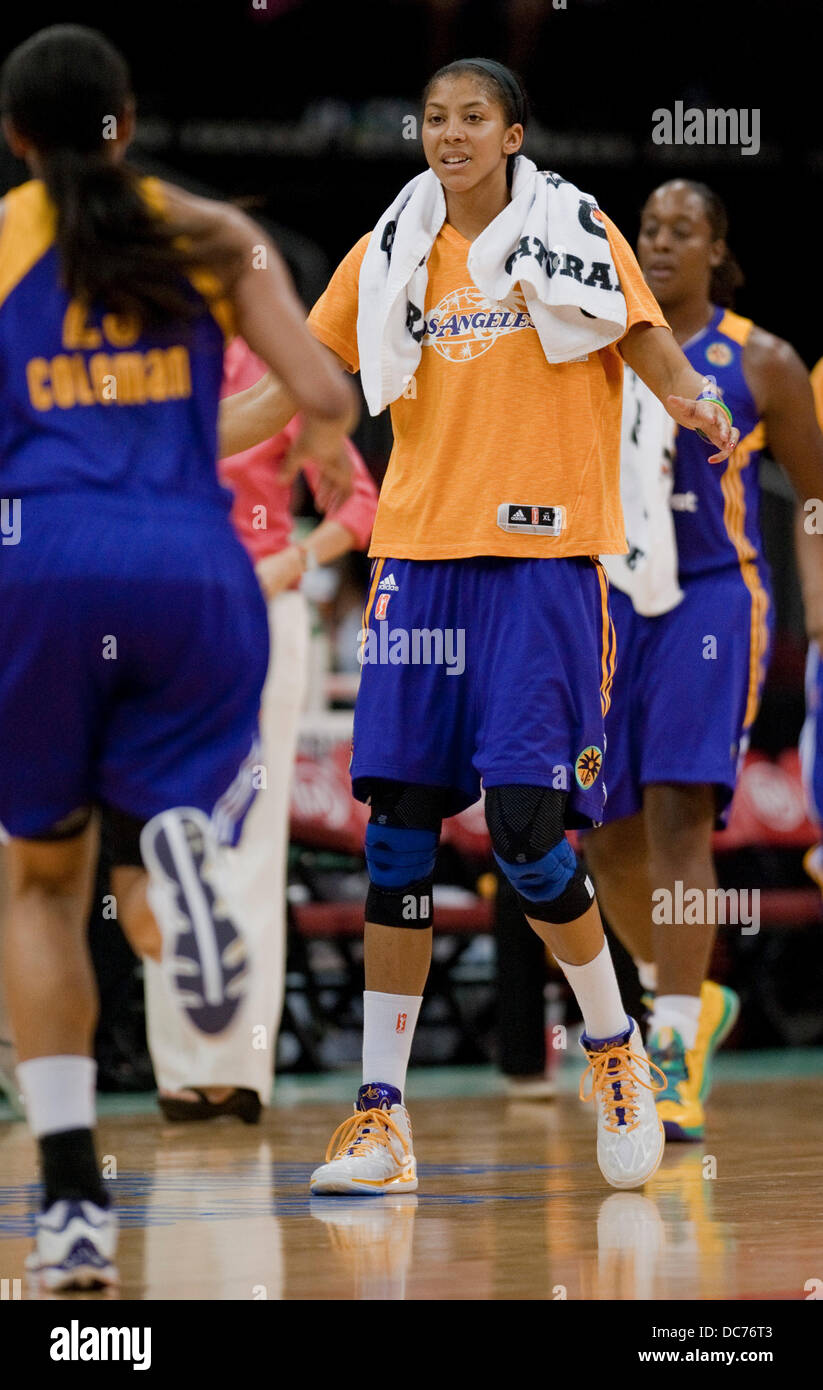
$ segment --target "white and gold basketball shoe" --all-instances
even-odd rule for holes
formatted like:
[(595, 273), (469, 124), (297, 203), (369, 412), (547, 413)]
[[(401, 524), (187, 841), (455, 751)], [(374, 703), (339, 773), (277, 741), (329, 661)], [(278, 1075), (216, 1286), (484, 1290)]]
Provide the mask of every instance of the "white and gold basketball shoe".
[[(580, 1100), (595, 1100), (597, 1112), (597, 1159), (601, 1172), (608, 1183), (619, 1190), (641, 1187), (657, 1170), (664, 1151), (665, 1135), (655, 1104), (655, 1094), (666, 1087), (666, 1077), (648, 1060), (637, 1023), (629, 1018), (630, 1027), (625, 1034), (603, 1040), (593, 1040), (583, 1035), (580, 1042), (589, 1059), (589, 1064), (580, 1081)], [(591, 1074), (590, 1094), (584, 1094), (585, 1080)], [(652, 1071), (657, 1073), (658, 1081), (652, 1075)]]
[(360, 1087), (353, 1115), (342, 1123), (333, 1134), (326, 1153), (326, 1162), (312, 1174), (310, 1185), (312, 1194), (321, 1195), (359, 1193), (369, 1195), (400, 1191), (413, 1192), (417, 1189), (416, 1161), (412, 1149), (412, 1135), (410, 1119), (398, 1089), (386, 1083), (371, 1083)]

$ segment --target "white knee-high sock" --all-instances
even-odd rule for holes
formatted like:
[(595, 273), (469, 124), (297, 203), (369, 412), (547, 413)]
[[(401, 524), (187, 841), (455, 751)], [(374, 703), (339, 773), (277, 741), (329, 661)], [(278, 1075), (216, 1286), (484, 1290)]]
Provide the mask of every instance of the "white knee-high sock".
[(404, 1091), (411, 1047), (423, 996), (407, 996), (366, 990), (364, 994), (363, 1083), (384, 1082)]
[(78, 1055), (60, 1055), (30, 1059), (17, 1065), (17, 1077), (24, 1100), (30, 1129), (37, 1139), (49, 1134), (79, 1129), (93, 1130), (95, 1126), (95, 1106), (96, 1062), (89, 1057)]
[(571, 965), (555, 957), (574, 993), (583, 1016), (585, 1033), (591, 1040), (601, 1040), (625, 1033), (630, 1026), (622, 1001), (607, 941), (604, 940), (601, 950), (590, 962), (582, 965)]

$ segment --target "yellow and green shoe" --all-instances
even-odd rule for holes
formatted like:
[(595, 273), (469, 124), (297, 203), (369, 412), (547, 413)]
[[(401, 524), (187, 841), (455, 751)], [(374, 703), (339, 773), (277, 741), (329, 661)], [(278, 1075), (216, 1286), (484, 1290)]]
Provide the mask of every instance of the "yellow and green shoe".
[(663, 1072), (667, 1082), (666, 1089), (658, 1093), (655, 1098), (658, 1115), (663, 1124), (667, 1141), (694, 1141), (702, 1139), (704, 1134), (704, 1111), (698, 1095), (694, 1063), (695, 1053), (687, 1049), (679, 1032), (671, 1027), (662, 1027), (652, 1034), (647, 1045), (648, 1058)]
[(694, 1049), (687, 1049), (679, 1033), (671, 1028), (660, 1028), (649, 1040), (647, 1048), (648, 1056), (666, 1076), (667, 1088), (656, 1097), (657, 1110), (668, 1140), (684, 1142), (700, 1141), (704, 1136), (704, 1105), (711, 1087), (713, 1057), (733, 1027), (739, 1012), (739, 1000), (734, 991), (710, 981), (705, 981), (701, 990), (701, 1011)]
[(706, 980), (701, 987), (701, 1010), (694, 1052), (696, 1059), (695, 1067), (697, 1076), (698, 1094), (701, 1103), (705, 1103), (711, 1089), (713, 1058), (735, 1025), (740, 1011), (740, 997), (728, 987)]

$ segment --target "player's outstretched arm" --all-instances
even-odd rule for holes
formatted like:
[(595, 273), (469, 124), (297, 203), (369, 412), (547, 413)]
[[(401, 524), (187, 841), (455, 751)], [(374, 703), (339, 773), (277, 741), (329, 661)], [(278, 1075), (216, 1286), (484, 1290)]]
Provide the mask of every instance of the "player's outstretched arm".
[(810, 640), (823, 644), (823, 536), (820, 532), (819, 514), (823, 501), (823, 436), (820, 429), (811, 385), (805, 365), (791, 345), (759, 329), (753, 329), (744, 351), (744, 372), (761, 411), (770, 452), (789, 477), (802, 504), (816, 502), (817, 506), (798, 506), (795, 519), (795, 549), (802, 596), (806, 631)]
[(221, 400), (218, 424), (218, 457), (225, 458), (272, 438), (283, 430), (299, 409), (297, 402), (277, 377), (268, 372), (254, 385)]
[(816, 415), (814, 397), (806, 366), (790, 344), (754, 327), (744, 348), (743, 369), (763, 419), (769, 451), (788, 476), (801, 502), (814, 498), (823, 500), (823, 439)]
[(619, 347), (624, 359), (662, 403), (672, 418), (682, 427), (701, 431), (719, 451), (709, 458), (710, 463), (720, 463), (730, 456), (739, 441), (739, 431), (732, 425), (726, 410), (709, 400), (697, 401), (698, 396), (707, 383), (691, 366), (669, 330), (646, 323), (635, 324), (620, 342)]
[(300, 438), (322, 470), (331, 467), (338, 483), (347, 465), (340, 452), (345, 436), (356, 425), (359, 412), (355, 393), (329, 354), (314, 340), (305, 323), (306, 315), (281, 256), (262, 228), (238, 209), (222, 203), (195, 197), (171, 185), (162, 185), (168, 216), (191, 240), (195, 257), (202, 255), (205, 264), (219, 265), (225, 293), (234, 308), (237, 329), (256, 354), (268, 363), (277, 381), (262, 387), (258, 396), (239, 402), (236, 408), (244, 426), (221, 438), (220, 453), (235, 453), (276, 433), (272, 427), (287, 411), (283, 424), (298, 410), (305, 416)]

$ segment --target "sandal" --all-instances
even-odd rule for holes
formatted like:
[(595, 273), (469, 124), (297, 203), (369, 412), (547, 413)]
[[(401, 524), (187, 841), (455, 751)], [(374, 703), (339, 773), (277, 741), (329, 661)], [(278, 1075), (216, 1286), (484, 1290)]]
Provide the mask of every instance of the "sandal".
[(257, 1091), (246, 1088), (235, 1088), (223, 1101), (217, 1102), (211, 1100), (203, 1090), (194, 1086), (185, 1088), (197, 1094), (198, 1101), (187, 1101), (174, 1097), (158, 1095), (158, 1104), (165, 1118), (172, 1122), (204, 1121), (224, 1116), (236, 1116), (247, 1124), (259, 1124), (262, 1107)]

